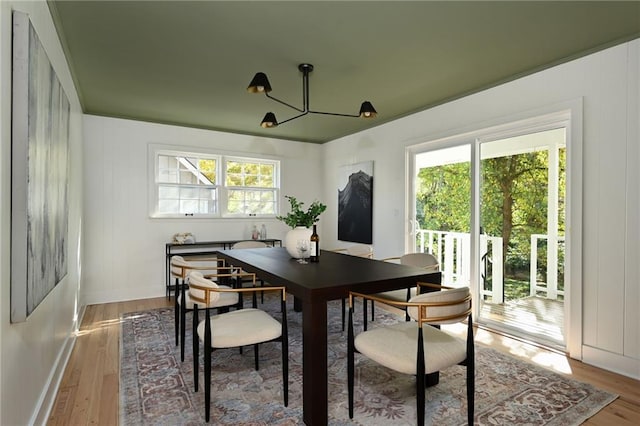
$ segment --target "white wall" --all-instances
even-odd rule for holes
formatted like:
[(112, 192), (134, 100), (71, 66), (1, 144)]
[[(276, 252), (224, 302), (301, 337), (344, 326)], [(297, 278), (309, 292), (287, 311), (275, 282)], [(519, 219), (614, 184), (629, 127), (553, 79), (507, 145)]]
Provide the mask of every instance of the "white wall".
[(83, 268), (84, 282), (83, 295), (87, 304), (165, 296), (165, 246), (176, 232), (191, 232), (200, 241), (250, 238), (251, 226), (266, 223), (269, 238), (283, 238), (288, 228), (278, 220), (233, 219), (151, 219), (148, 213), (147, 154), (149, 144), (177, 145), (189, 149), (199, 148), (212, 149), (228, 154), (251, 156), (264, 155), (281, 161), (283, 213), (289, 211), (284, 195), (292, 195), (309, 205), (321, 192), (322, 183), (317, 177), (322, 175), (321, 145), (310, 144), (142, 122), (85, 115), (85, 145), (84, 149), (85, 183), (84, 210), (86, 219), (84, 228), (85, 246)]
[[(71, 337), (75, 331), (78, 308), (77, 301), (80, 280), (80, 237), (82, 209), (82, 116), (76, 92), (47, 6), (44, 1), (18, 2), (2, 0), (0, 6), (0, 239), (0, 425), (24, 425), (32, 423), (44, 423), (49, 406), (53, 401), (56, 383), (60, 378), (73, 341)], [(10, 324), (10, 228), (11, 152), (11, 71), (12, 9), (27, 12), (71, 103), (70, 150), (70, 200), (68, 274), (51, 292), (24, 323)]]
[[(324, 200), (329, 204), (323, 220), (335, 224), (337, 216), (337, 166), (370, 160), (374, 160), (374, 253), (377, 258), (396, 255), (404, 251), (404, 234), (407, 215), (405, 208), (405, 147), (486, 127), (489, 123), (496, 124), (505, 118), (581, 98), (584, 106), (583, 123), (583, 201), (582, 282), (571, 282), (572, 286), (581, 288), (583, 294), (582, 353), (584, 361), (640, 379), (640, 250), (638, 244), (640, 237), (639, 126), (640, 40), (635, 40), (535, 74), (363, 132), (324, 144), (325, 179)], [(337, 229), (323, 229), (324, 247), (341, 245), (337, 239)]]

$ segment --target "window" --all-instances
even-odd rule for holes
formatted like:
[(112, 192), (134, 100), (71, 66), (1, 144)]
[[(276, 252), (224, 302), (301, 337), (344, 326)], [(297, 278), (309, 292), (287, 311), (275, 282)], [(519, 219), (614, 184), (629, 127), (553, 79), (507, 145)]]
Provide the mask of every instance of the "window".
[(277, 214), (277, 201), (279, 197), (279, 161), (266, 159), (231, 157), (215, 154), (187, 152), (152, 148), (150, 158), (153, 165), (152, 187), (150, 200), (152, 217), (220, 217), (273, 216)]
[(226, 161), (225, 174), (225, 186), (227, 190), (227, 210), (228, 214), (275, 215), (278, 197), (276, 185), (276, 163), (272, 161), (266, 161), (251, 159), (230, 159)]

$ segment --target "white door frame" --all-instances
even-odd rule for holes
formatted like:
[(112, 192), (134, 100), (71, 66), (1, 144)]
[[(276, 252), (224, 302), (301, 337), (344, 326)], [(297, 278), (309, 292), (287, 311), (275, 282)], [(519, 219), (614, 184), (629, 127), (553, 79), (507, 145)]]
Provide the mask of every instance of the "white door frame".
[[(467, 129), (453, 130), (447, 134), (424, 139), (428, 141), (406, 147), (405, 153), (406, 186), (405, 199), (405, 210), (407, 214), (407, 224), (405, 236), (405, 253), (414, 250), (415, 212), (416, 169), (415, 158), (419, 153), (464, 145), (471, 145), (471, 173), (472, 179), (471, 208), (471, 252), (472, 258), (470, 276), (475, 300), (478, 300), (478, 285), (480, 277), (479, 247), (480, 215), (479, 207), (480, 193), (479, 179), (480, 173), (479, 147), (482, 142), (529, 133), (555, 127), (560, 123), (566, 128), (566, 207), (565, 230), (566, 234), (565, 277), (565, 333), (566, 349), (571, 358), (582, 359), (582, 143), (583, 113), (582, 98), (573, 100), (481, 124), (471, 130)], [(474, 303), (476, 317), (479, 303)]]

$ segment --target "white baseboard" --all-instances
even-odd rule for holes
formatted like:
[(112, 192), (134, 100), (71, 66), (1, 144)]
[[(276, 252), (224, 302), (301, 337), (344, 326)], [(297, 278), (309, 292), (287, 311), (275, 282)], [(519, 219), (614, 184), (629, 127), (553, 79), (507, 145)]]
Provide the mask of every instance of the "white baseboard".
[(585, 363), (635, 379), (640, 380), (640, 359), (636, 359), (617, 354), (600, 349), (584, 345), (583, 346), (582, 353), (583, 357), (582, 361)]
[(72, 326), (70, 331), (64, 343), (52, 368), (46, 383), (41, 394), (31, 419), (30, 418), (29, 425), (46, 425), (55, 401), (60, 384), (77, 338), (76, 331), (82, 322), (85, 310), (85, 305), (80, 310), (77, 320)]
[(141, 287), (134, 287), (119, 289), (112, 289), (96, 291), (85, 290), (84, 297), (86, 305), (100, 304), (133, 300), (154, 298), (166, 296), (166, 292), (164, 286), (153, 285), (155, 286)]

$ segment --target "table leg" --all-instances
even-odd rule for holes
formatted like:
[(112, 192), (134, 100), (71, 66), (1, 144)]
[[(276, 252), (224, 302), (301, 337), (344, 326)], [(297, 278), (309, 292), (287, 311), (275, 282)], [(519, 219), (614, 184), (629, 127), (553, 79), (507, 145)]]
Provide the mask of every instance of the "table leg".
[(328, 388), (327, 371), (328, 367), (327, 354), (327, 305), (326, 301), (304, 302), (303, 303), (303, 321), (303, 420), (306, 425), (327, 425), (328, 419)]

